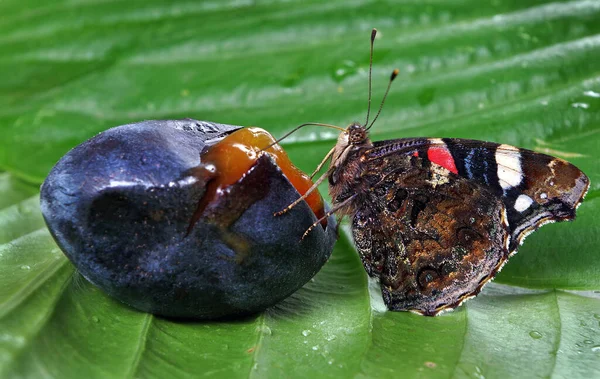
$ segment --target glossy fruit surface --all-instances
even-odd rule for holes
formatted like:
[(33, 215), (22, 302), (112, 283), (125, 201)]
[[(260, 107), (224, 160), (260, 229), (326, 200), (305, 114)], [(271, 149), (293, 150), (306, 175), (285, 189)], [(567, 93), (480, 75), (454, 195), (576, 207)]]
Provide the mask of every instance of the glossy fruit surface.
[[(282, 217), (272, 216), (300, 195), (275, 163), (279, 160), (261, 152), (248, 169), (230, 175), (200, 155), (211, 153), (211, 147), (241, 127), (191, 120), (173, 121), (148, 121), (112, 128), (74, 148), (57, 163), (41, 187), (41, 206), (45, 220), (58, 245), (86, 278), (120, 300), (141, 310), (171, 317), (213, 318), (257, 312), (287, 297), (310, 279), (328, 259), (336, 238), (335, 221), (332, 217), (326, 227), (317, 227), (302, 241), (301, 235), (318, 218), (304, 201)], [(206, 205), (196, 221), (191, 221), (209, 190), (209, 184), (219, 178), (235, 176)], [(245, 142), (250, 146), (258, 141), (250, 139)]]

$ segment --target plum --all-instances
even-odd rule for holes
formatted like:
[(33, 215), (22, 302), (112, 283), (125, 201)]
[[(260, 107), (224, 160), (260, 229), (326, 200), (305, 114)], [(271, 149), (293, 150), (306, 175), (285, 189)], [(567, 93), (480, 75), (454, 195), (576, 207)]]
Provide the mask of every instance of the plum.
[(180, 120), (147, 121), (115, 127), (100, 134), (72, 149), (55, 165), (41, 187), (41, 209), (48, 228), (59, 246), (83, 276), (112, 296), (140, 310), (169, 317), (208, 319), (259, 312), (292, 294), (314, 276), (330, 256), (337, 234), (335, 219), (330, 216), (303, 239), (302, 235), (324, 212), (320, 195), (309, 204), (304, 201), (280, 217), (273, 215), (301, 196), (292, 182), (303, 182), (303, 193), (308, 186), (297, 172), (287, 166), (287, 157), (278, 146), (272, 147), (277, 153), (264, 153), (255, 144), (274, 140), (259, 132), (260, 140), (248, 140), (242, 148), (254, 152), (234, 161), (244, 161), (246, 166), (234, 165), (238, 172), (222, 162), (232, 162), (234, 154), (223, 142), (245, 130), (237, 126), (188, 119)]

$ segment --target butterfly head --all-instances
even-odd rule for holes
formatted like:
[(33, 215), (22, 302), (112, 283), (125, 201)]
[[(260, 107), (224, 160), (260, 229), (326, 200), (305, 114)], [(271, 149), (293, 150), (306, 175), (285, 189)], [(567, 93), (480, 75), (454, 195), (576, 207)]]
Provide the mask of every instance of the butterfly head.
[(347, 127), (345, 133), (347, 133), (348, 143), (352, 145), (358, 145), (362, 144), (366, 142), (368, 138), (368, 133), (366, 128), (362, 125), (360, 123), (354, 122)]

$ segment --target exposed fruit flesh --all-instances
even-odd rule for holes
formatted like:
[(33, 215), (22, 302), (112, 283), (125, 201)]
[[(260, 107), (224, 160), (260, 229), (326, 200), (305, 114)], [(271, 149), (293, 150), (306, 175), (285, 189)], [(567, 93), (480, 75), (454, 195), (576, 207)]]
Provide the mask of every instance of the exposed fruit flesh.
[[(198, 208), (200, 212), (228, 186), (233, 184), (240, 180), (256, 162), (260, 155), (267, 153), (273, 158), (276, 164), (287, 178), (300, 194), (304, 195), (313, 184), (310, 178), (296, 167), (292, 163), (283, 149), (277, 144), (262, 152), (260, 150), (275, 142), (273, 136), (263, 129), (255, 127), (251, 127), (238, 130), (209, 148), (201, 157), (202, 164), (212, 164), (215, 169), (215, 178), (207, 185), (207, 190)], [(324, 216), (324, 205), (323, 200), (319, 192), (315, 189), (305, 200), (318, 219)]]

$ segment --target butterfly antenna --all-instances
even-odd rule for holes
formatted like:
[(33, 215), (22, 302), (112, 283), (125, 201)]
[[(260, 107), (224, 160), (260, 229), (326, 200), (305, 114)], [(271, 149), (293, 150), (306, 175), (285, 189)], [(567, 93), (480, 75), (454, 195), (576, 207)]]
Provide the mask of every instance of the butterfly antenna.
[(399, 70), (398, 69), (394, 69), (390, 77), (386, 91), (383, 98), (377, 114), (371, 123), (365, 130), (369, 130), (373, 125), (379, 116), (381, 112), (388, 94), (390, 90), (392, 83), (397, 76), (399, 72)]
[(295, 128), (266, 147), (261, 149), (261, 152), (266, 150), (279, 143), (286, 138), (300, 129), (306, 126), (320, 126), (330, 128), (332, 128), (343, 132), (345, 129), (337, 126), (328, 124), (320, 123), (305, 123), (295, 127)]
[(368, 79), (368, 106), (366, 119), (365, 126), (368, 125), (370, 114), (371, 103), (372, 91), (372, 71), (373, 59), (374, 41), (377, 34), (377, 30), (374, 28), (371, 33), (370, 52), (369, 78)]

